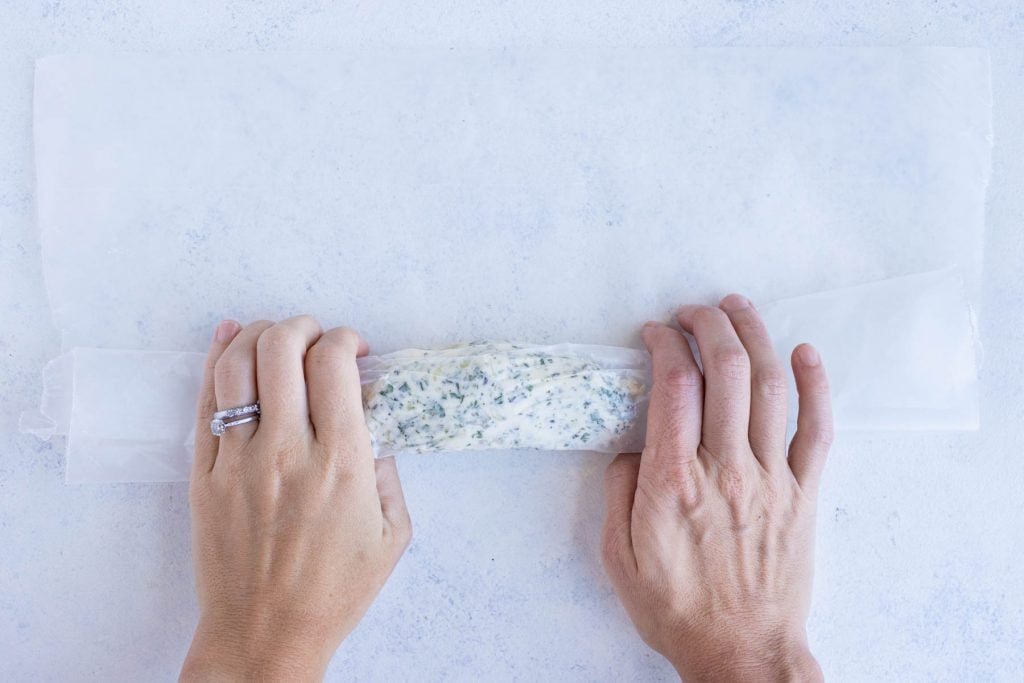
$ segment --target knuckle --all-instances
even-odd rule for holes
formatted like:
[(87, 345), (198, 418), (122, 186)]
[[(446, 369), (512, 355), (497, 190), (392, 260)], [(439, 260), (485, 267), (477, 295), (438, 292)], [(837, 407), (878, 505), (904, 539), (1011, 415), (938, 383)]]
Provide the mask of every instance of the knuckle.
[(262, 423), (257, 436), (257, 442), (255, 446), (260, 452), (260, 458), (265, 459), (272, 465), (285, 465), (294, 461), (310, 450), (310, 446), (307, 440), (308, 436), (302, 429), (296, 429), (294, 426), (273, 421), (269, 421)]
[(831, 424), (819, 426), (819, 427), (812, 432), (810, 440), (811, 446), (818, 451), (824, 453), (830, 449), (834, 442), (835, 437), (834, 430)]
[(754, 309), (750, 308), (730, 317), (732, 323), (739, 333), (740, 330), (745, 337), (760, 345), (771, 346), (771, 338), (763, 321)]
[(340, 450), (327, 460), (326, 466), (328, 476), (337, 490), (347, 494), (356, 489), (360, 483), (360, 479), (357, 475), (353, 456), (345, 450)]
[(313, 315), (309, 314), (300, 314), (291, 319), (296, 324), (306, 325), (312, 327), (319, 327), (319, 323)]
[(705, 500), (705, 491), (703, 481), (701, 477), (691, 475), (680, 479), (678, 483), (677, 494), (681, 511), (687, 515), (692, 515), (704, 506)]
[(330, 358), (342, 354), (354, 355), (358, 349), (360, 337), (353, 329), (343, 327), (330, 330), (322, 335), (318, 341), (310, 350), (310, 354), (316, 357)]
[(732, 506), (745, 503), (750, 491), (750, 485), (745, 475), (738, 468), (731, 466), (723, 466), (718, 469), (716, 476), (717, 486), (723, 498)]
[(359, 346), (360, 338), (359, 334), (353, 329), (348, 327), (339, 327), (328, 332), (325, 336), (328, 342), (338, 347), (355, 352)]
[(334, 355), (328, 348), (328, 343), (322, 338), (317, 343), (310, 347), (306, 354), (305, 363), (319, 366), (329, 362)]
[(761, 488), (760, 497), (764, 504), (765, 508), (770, 509), (778, 508), (784, 501), (783, 493), (780, 489), (778, 483), (769, 478)]
[(703, 382), (703, 378), (700, 372), (696, 367), (684, 366), (676, 366), (671, 368), (665, 373), (663, 382), (665, 389), (670, 395), (675, 396), (689, 394), (693, 389), (702, 387)]
[(289, 346), (297, 336), (297, 332), (286, 325), (277, 324), (268, 328), (261, 333), (257, 342), (257, 348), (259, 352), (271, 352), (285, 348)]
[(679, 511), (686, 515), (691, 515), (704, 506), (705, 499), (704, 487), (699, 477), (695, 477), (691, 467), (673, 467), (662, 473), (659, 485), (674, 501)]
[(748, 355), (743, 348), (733, 344), (724, 344), (715, 347), (711, 350), (707, 359), (709, 365), (726, 378), (739, 379), (748, 377), (750, 372), (750, 363)]
[(215, 382), (221, 385), (238, 383), (248, 377), (252, 371), (253, 360), (249, 355), (245, 354), (227, 352), (220, 357), (215, 364), (214, 369)]
[(788, 395), (788, 383), (786, 377), (779, 367), (770, 367), (759, 370), (755, 373), (753, 383), (757, 394), (765, 398), (775, 399), (784, 397)]

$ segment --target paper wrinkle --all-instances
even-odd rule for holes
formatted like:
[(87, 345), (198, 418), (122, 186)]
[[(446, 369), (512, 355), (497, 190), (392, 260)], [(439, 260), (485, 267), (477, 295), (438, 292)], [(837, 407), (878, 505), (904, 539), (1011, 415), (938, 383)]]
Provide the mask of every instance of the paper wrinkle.
[(45, 440), (57, 435), (68, 435), (73, 389), (73, 359), (70, 353), (65, 353), (49, 361), (43, 369), (42, 378), (43, 388), (39, 411), (25, 411), (20, 415), (19, 430), (23, 433), (29, 433)]
[[(836, 430), (972, 430), (978, 427), (977, 377), (974, 352), (975, 342), (962, 276), (952, 268), (782, 300), (759, 307), (782, 362), (787, 365), (794, 346), (809, 341), (821, 351), (831, 384)], [(67, 478), (69, 482), (187, 481), (196, 427), (195, 406), (204, 366), (205, 354), (77, 348), (48, 365), (45, 395), (50, 398), (40, 410), (56, 424), (70, 423), (67, 444)], [(608, 362), (648, 362), (644, 350), (608, 347), (584, 347)], [(372, 378), (376, 359), (363, 360), (363, 371)], [(795, 416), (796, 396), (791, 377), (791, 421)], [(71, 405), (61, 405), (52, 398), (67, 396)], [(73, 394), (60, 393), (62, 388), (74, 385)]]

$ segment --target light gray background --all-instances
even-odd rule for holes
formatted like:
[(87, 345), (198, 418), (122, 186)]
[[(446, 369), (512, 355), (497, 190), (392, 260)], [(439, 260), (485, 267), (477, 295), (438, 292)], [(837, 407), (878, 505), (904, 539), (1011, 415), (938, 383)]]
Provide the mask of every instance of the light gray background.
[[(853, 9), (764, 2), (632, 3), (628, 11), (607, 3), (554, 4), (496, 3), (463, 8), (436, 3), (234, 3), (214, 11), (201, 2), (162, 3), (162, 10), (129, 3), (7, 3), (0, 10), (0, 492), (0, 678), (19, 680), (166, 679), (174, 676), (192, 626), (186, 492), (182, 485), (67, 487), (62, 482), (62, 458), (47, 445), (14, 433), (17, 414), (36, 402), (41, 365), (60, 350), (43, 295), (33, 214), (31, 143), (32, 60), (50, 52), (326, 49), (380, 44), (597, 45), (983, 45), (992, 49), (995, 141), (981, 319), (985, 351), (980, 434), (844, 437), (834, 450), (822, 492), (818, 572), (810, 636), (827, 674), (838, 680), (1020, 680), (1024, 674), (1024, 580), (1018, 564), (1024, 545), (1020, 492), (1024, 484), (1022, 374), (1022, 220), (1024, 216), (1024, 9), (1014, 3), (865, 3)], [(404, 609), (392, 598), (386, 613), (375, 610), (335, 661), (331, 676), (414, 680), (525, 679), (603, 680), (614, 670), (657, 681), (670, 675), (655, 655), (647, 655), (620, 613), (611, 611), (607, 624), (586, 627), (607, 636), (619, 633), (630, 662), (582, 658), (566, 668), (579, 644), (572, 610), (525, 614), (502, 573), (515, 553), (534, 552), (550, 563), (550, 592), (565, 588), (559, 563), (595, 563), (597, 523), (578, 529), (560, 529), (557, 502), (516, 506), (526, 489), (497, 502), (473, 492), (479, 466), (471, 457), (453, 458), (444, 471), (455, 480), (437, 481), (424, 461), (400, 463), (411, 506), (443, 489), (455, 513), (479, 515), (479, 547), (461, 566), (430, 566), (434, 558), (417, 550), (444, 542), (444, 526), (423, 527), (387, 591), (416, 591)], [(585, 468), (587, 490), (564, 493), (599, 512), (600, 456), (564, 461), (541, 459), (527, 463), (546, 478), (559, 468)], [(513, 525), (522, 535), (500, 548), (487, 546), (488, 531)], [(545, 532), (577, 538), (578, 557), (544, 543)], [(367, 631), (395, 633), (391, 647), (367, 649)], [(488, 463), (489, 478), (524, 464), (503, 459)], [(451, 610), (465, 592), (486, 609)], [(550, 634), (546, 649), (525, 648), (538, 632)]]

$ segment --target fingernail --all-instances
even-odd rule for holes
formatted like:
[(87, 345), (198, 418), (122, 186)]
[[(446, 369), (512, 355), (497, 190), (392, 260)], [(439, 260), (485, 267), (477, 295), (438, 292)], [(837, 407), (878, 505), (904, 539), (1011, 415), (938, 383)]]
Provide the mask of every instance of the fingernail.
[(232, 320), (225, 320), (218, 325), (215, 331), (215, 340), (218, 342), (225, 343), (230, 341), (236, 335), (240, 328), (238, 323)]
[(811, 345), (804, 345), (799, 348), (798, 354), (801, 361), (804, 365), (811, 367), (818, 365), (820, 362), (820, 357), (817, 351)]
[(655, 321), (648, 321), (644, 324), (643, 328), (654, 328), (660, 326), (660, 323)]
[(720, 305), (721, 309), (728, 313), (742, 310), (751, 306), (751, 302), (746, 298), (738, 294), (730, 294), (721, 300)]

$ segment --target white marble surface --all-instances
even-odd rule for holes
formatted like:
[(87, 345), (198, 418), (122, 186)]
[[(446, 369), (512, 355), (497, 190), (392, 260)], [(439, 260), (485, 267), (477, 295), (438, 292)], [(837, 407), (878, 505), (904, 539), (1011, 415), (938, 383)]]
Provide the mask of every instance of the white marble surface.
[[(982, 429), (978, 434), (844, 437), (834, 450), (822, 493), (818, 571), (810, 639), (827, 673), (837, 680), (1019, 680), (1024, 674), (1024, 581), (1018, 566), (1024, 541), (1020, 494), (1024, 482), (1021, 341), (1024, 282), (1020, 270), (1024, 213), (1024, 11), (1016, 3), (863, 3), (837, 11), (769, 2), (633, 3), (628, 12), (608, 3), (551, 6), (509, 2), (470, 7), (424, 4), (234, 3), (213, 11), (203, 3), (165, 3), (162, 10), (118, 0), (105, 3), (9, 3), (0, 8), (0, 472), (0, 678), (16, 680), (171, 679), (186, 647), (194, 615), (188, 542), (186, 493), (182, 485), (69, 487), (62, 484), (62, 460), (51, 447), (14, 433), (17, 414), (36, 401), (40, 366), (60, 348), (45, 306), (34, 221), (30, 122), (33, 59), (59, 51), (328, 49), (358, 45), (418, 44), (713, 45), (970, 45), (992, 49), (995, 148), (989, 197), (981, 319), (985, 358), (982, 374)], [(417, 538), (379, 604), (333, 662), (331, 678), (371, 680), (608, 680), (615, 674), (648, 680), (669, 679), (669, 670), (637, 641), (600, 574), (596, 551), (602, 456), (502, 458), (488, 462), (488, 478), (527, 467), (543, 482), (563, 470), (576, 489), (539, 501), (522, 477), (500, 499), (476, 486), (480, 463), (466, 455), (451, 456), (442, 469), (420, 459), (400, 463), (414, 517), (444, 490), (454, 516), (476, 516), (466, 556), (443, 562), (435, 551), (452, 528), (440, 516), (416, 527)], [(518, 578), (506, 575), (523, 553), (536, 555), (540, 579), (531, 590), (550, 596), (550, 610), (526, 612)], [(577, 581), (582, 576), (604, 588), (597, 605), (580, 603)], [(613, 645), (594, 654), (579, 634)], [(487, 543), (496, 528), (508, 539), (500, 548)]]

